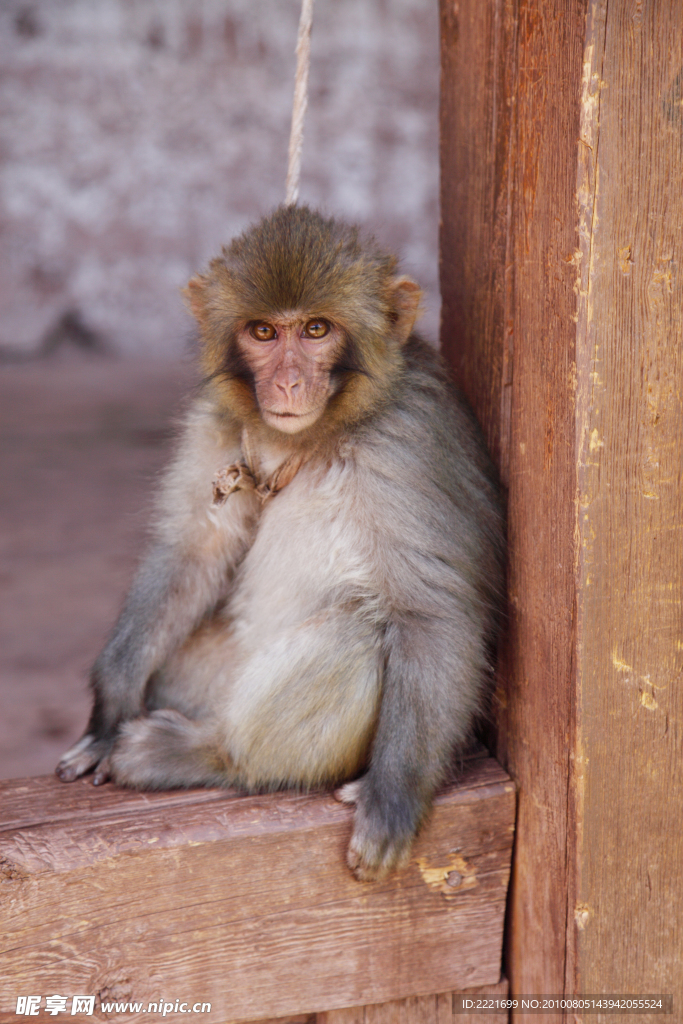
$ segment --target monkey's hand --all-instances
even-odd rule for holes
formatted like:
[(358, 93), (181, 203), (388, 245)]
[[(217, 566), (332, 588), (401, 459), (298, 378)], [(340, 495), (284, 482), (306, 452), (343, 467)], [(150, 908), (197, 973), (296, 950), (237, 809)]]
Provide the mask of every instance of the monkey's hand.
[(409, 860), (410, 851), (419, 819), (411, 806), (411, 802), (394, 795), (384, 801), (373, 799), (369, 779), (365, 776), (338, 789), (334, 795), (340, 802), (356, 804), (354, 829), (347, 853), (347, 864), (359, 881), (381, 880), (392, 870), (406, 866)]
[(56, 774), (63, 782), (71, 782), (95, 768), (93, 779), (93, 785), (100, 785), (107, 781), (110, 776), (110, 766), (109, 757), (114, 744), (114, 738), (99, 738), (91, 733), (87, 733), (65, 753), (56, 768)]

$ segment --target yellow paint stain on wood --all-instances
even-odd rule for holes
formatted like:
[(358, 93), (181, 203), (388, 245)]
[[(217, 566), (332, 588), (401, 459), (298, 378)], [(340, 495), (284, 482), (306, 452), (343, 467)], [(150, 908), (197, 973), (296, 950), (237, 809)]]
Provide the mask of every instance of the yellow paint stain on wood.
[(663, 690), (667, 689), (668, 683), (660, 683), (656, 684), (652, 682), (650, 674), (649, 673), (641, 677), (641, 680), (649, 686), (650, 686), (652, 690)]
[(663, 291), (669, 294), (673, 294), (673, 277), (671, 269), (667, 269), (665, 270), (655, 271), (652, 276), (652, 285), (661, 286)]
[(621, 271), (624, 276), (630, 276), (634, 262), (632, 258), (632, 250), (630, 244), (617, 249), (617, 253), (619, 264)]
[(612, 662), (614, 667), (620, 672), (633, 672), (633, 667), (624, 661), (619, 658), (615, 651), (612, 655)]
[(431, 888), (451, 898), (463, 890), (471, 889), (477, 885), (476, 869), (458, 854), (454, 854), (446, 865), (440, 866), (431, 866), (425, 857), (415, 859), (424, 882)]
[(567, 383), (569, 388), (572, 393), (576, 392), (578, 385), (576, 362), (572, 360), (567, 376)]
[(589, 905), (585, 903), (578, 903), (575, 908), (574, 915), (575, 922), (579, 930), (583, 931), (589, 922), (593, 912)]
[(652, 711), (656, 710), (659, 706), (657, 702), (651, 694), (644, 691), (641, 695), (640, 699), (642, 706), (648, 710)]

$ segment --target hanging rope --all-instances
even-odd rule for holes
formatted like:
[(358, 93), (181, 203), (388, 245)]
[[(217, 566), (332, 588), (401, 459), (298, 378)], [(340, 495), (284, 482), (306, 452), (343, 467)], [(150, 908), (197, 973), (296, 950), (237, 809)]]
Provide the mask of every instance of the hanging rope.
[(314, 0), (302, 0), (302, 5), (297, 38), (296, 55), (297, 59), (292, 120), (289, 147), (285, 205), (295, 205), (298, 199), (305, 114), (308, 102), (308, 80), (310, 61), (310, 41)]

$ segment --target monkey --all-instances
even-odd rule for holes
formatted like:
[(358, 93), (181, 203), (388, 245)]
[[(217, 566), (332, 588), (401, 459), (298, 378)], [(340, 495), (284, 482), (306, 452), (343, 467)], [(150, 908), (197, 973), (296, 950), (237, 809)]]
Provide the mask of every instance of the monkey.
[(68, 782), (92, 770), (96, 786), (107, 780), (140, 790), (222, 785), (253, 793), (283, 789), (331, 788), (356, 807), (346, 862), (359, 880), (377, 879), (408, 863), (411, 846), (456, 753), (467, 743), (487, 695), (502, 592), (504, 529), (499, 488), (478, 427), (435, 350), (413, 331), (422, 295), (418, 284), (398, 272), (398, 259), (354, 227), (301, 206), (282, 206), (237, 237), (185, 288), (185, 298), (198, 326), (203, 382), (188, 409), (177, 450), (160, 488), (152, 536), (114, 630), (92, 668), (93, 709), (85, 734), (61, 759), (56, 774)]

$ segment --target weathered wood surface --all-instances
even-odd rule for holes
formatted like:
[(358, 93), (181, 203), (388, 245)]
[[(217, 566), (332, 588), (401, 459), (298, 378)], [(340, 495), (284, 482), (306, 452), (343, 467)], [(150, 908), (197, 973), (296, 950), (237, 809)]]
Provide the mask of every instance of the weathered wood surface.
[(378, 1004), (327, 1011), (248, 1022), (248, 1024), (505, 1024), (507, 1017), (497, 1013), (488, 1014), (480, 1010), (475, 1014), (460, 1013), (454, 1014), (453, 1008), (456, 997), (478, 1000), (489, 997), (500, 998), (508, 996), (509, 986), (506, 978), (502, 978), (497, 984), (480, 987), (457, 993), (440, 993), (435, 995), (411, 997), (407, 999)]
[(651, 2), (592, 5), (586, 37), (578, 191), (580, 268), (575, 443), (577, 482), (577, 716), (575, 787), (579, 871), (569, 927), (576, 930), (576, 971), (585, 991), (598, 985), (611, 990), (627, 983), (635, 991), (673, 992), (677, 1015), (683, 1014), (683, 278), (680, 269), (683, 252), (683, 4)]
[(442, 234), (443, 344), (484, 427), (509, 492), (509, 626), (497, 690), (499, 755), (520, 787), (511, 894), (507, 971), (513, 993), (672, 992), (679, 1009), (683, 1002), (683, 769), (682, 463), (683, 439), (683, 280), (679, 272), (683, 226), (683, 5), (641, 0), (607, 2), (442, 0), (443, 62)]
[[(384, 1002), (497, 982), (500, 974), (502, 931), (514, 822), (514, 787), (494, 760), (477, 758), (465, 763), (463, 779), (438, 797), (431, 819), (415, 846), (410, 868), (381, 883), (356, 883), (344, 865), (353, 812), (327, 795), (282, 794), (246, 797), (215, 790), (142, 794), (105, 787), (96, 791), (86, 779), (67, 786), (50, 777), (0, 783), (2, 902), (0, 906), (0, 1020), (12, 1020), (18, 994), (82, 994), (146, 1004), (160, 998), (213, 1003), (210, 1020), (250, 1020)], [(157, 1013), (138, 1013), (116, 1019), (155, 1021)]]
[(509, 588), (509, 630), (500, 660), (497, 697), (499, 754), (520, 785), (518, 832), (511, 883), (510, 980), (513, 992), (563, 993), (568, 881), (567, 795), (570, 769), (569, 739), (572, 717), (572, 677), (575, 637), (573, 616), (574, 430), (572, 413), (576, 307), (574, 254), (577, 246), (574, 196), (584, 15), (583, 5), (571, 2), (529, 3), (520, 10), (514, 0), (487, 4), (466, 0), (457, 4), (443, 0), (443, 220), (442, 237), (443, 345), (486, 432), (508, 490)]
[[(466, 995), (474, 1000), (485, 996), (498, 997), (507, 996), (509, 987), (507, 979), (503, 978), (498, 984), (469, 990), (465, 993), (448, 993), (412, 998), (383, 1004), (326, 1012), (316, 1015), (315, 1020), (301, 1024), (505, 1024), (506, 1017), (496, 1014), (481, 1013), (471, 1014), (453, 1013), (453, 1003), (454, 995)], [(283, 1021), (272, 1024), (290, 1024)]]

